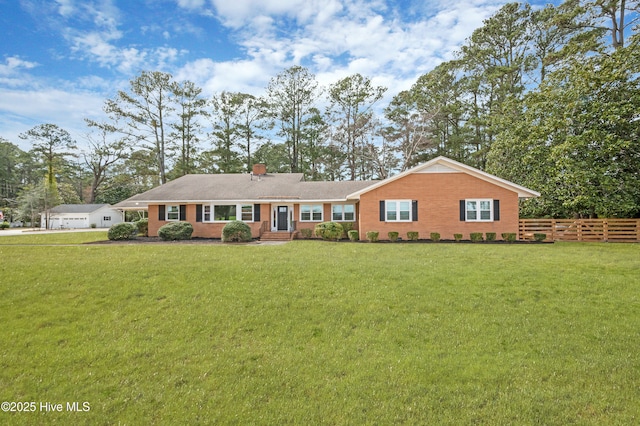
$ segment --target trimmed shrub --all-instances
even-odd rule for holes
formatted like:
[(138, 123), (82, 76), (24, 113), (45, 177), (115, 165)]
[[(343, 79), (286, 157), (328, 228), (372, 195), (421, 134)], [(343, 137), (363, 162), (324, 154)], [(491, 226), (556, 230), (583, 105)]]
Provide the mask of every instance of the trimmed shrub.
[(417, 241), (419, 238), (419, 232), (415, 231), (408, 231), (407, 234), (407, 238), (411, 241)]
[(487, 232), (486, 235), (486, 241), (495, 241), (496, 239), (496, 233), (494, 232)]
[(148, 237), (148, 220), (147, 218), (143, 218), (136, 221), (135, 224), (139, 233), (143, 235), (141, 236)]
[(342, 225), (344, 234), (343, 237), (348, 237), (348, 232), (354, 229), (355, 225), (355, 223), (353, 222), (342, 222), (341, 225)]
[(354, 242), (359, 240), (359, 232), (356, 230), (349, 230), (348, 233), (348, 237), (350, 241), (354, 241)]
[(474, 233), (470, 233), (470, 240), (473, 242), (482, 242), (483, 240), (483, 233), (479, 232), (472, 232)]
[(316, 236), (320, 237), (325, 240), (340, 240), (344, 233), (344, 229), (340, 223), (332, 222), (322, 222), (324, 223), (317, 224), (314, 231)]
[(430, 239), (435, 242), (437, 242), (439, 241), (441, 237), (440, 233), (435, 232), (431, 232), (430, 235)]
[(541, 242), (545, 240), (547, 236), (545, 233), (534, 233), (533, 236), (534, 236), (534, 240), (538, 242)]
[(10, 227), (10, 223), (6, 221), (2, 221), (4, 222), (0, 222), (0, 229), (5, 230), (3, 229), (8, 229)]
[(252, 241), (252, 232), (250, 226), (244, 222), (235, 220), (230, 222), (225, 225), (222, 231), (222, 242), (248, 242)]
[(369, 231), (366, 233), (366, 237), (368, 241), (372, 242), (376, 242), (378, 241), (379, 233), (378, 231)]
[(132, 223), (126, 222), (111, 225), (108, 231), (108, 240), (127, 240), (136, 239), (138, 231), (136, 226)]
[(313, 230), (310, 228), (304, 228), (300, 229), (300, 233), (304, 239), (310, 239), (313, 235)]
[(95, 229), (97, 228), (97, 224), (95, 223), (91, 223), (90, 226), (91, 229)]
[(504, 240), (508, 242), (514, 242), (516, 239), (516, 234), (514, 233), (502, 233), (501, 235), (503, 239)]
[(394, 231), (390, 231), (389, 233), (388, 231), (388, 237), (390, 241), (395, 242), (397, 241), (399, 237), (399, 233)]
[(456, 233), (455, 235), (454, 233), (454, 239), (456, 242), (460, 242), (462, 240), (463, 236), (463, 234)]
[(185, 240), (191, 239), (191, 236), (193, 232), (193, 226), (188, 222), (169, 222), (161, 227), (158, 231), (158, 235), (161, 239), (166, 241)]

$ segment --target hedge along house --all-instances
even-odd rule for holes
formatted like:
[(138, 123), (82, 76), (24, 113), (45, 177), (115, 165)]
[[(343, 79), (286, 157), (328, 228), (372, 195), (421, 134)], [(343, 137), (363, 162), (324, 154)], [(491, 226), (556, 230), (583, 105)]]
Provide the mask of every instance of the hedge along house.
[(439, 157), (390, 178), (374, 183), (363, 189), (348, 195), (348, 199), (358, 201), (360, 212), (359, 228), (362, 240), (366, 231), (378, 231), (380, 239), (386, 239), (389, 231), (399, 232), (401, 237), (405, 238), (407, 232), (418, 231), (421, 238), (428, 238), (431, 232), (438, 232), (443, 239), (452, 239), (455, 234), (462, 234), (467, 240), (472, 232), (494, 232), (499, 240), (502, 233), (513, 233), (517, 235), (519, 222), (519, 199), (537, 197), (539, 193), (445, 157)]
[(325, 221), (350, 222), (357, 226), (357, 200), (347, 200), (346, 195), (370, 186), (372, 182), (354, 181), (324, 182), (304, 182), (303, 173), (267, 174), (264, 165), (256, 165), (252, 174), (201, 174), (187, 175), (128, 199), (115, 206), (124, 210), (148, 210), (149, 224), (149, 235), (156, 235), (161, 226), (172, 221), (189, 221), (194, 227), (193, 238), (220, 238), (225, 224), (233, 220), (242, 220), (250, 226), (253, 238), (272, 239), (289, 239), (295, 236), (300, 229), (307, 228), (313, 229), (317, 223)]
[(396, 231), (405, 239), (407, 232), (418, 231), (424, 239), (432, 232), (439, 232), (443, 238), (452, 238), (454, 233), (462, 233), (467, 239), (472, 232), (518, 233), (519, 198), (536, 197), (538, 193), (444, 157), (439, 157), (402, 173), (382, 181), (355, 181), (305, 182), (302, 174), (267, 174), (263, 165), (256, 165), (252, 174), (187, 175), (119, 203), (115, 206), (124, 210), (149, 210), (149, 235), (157, 235), (158, 228), (171, 221), (189, 221), (194, 227), (193, 237), (208, 238), (220, 238), (225, 224), (232, 220), (242, 220), (249, 224), (254, 238), (271, 239), (289, 239), (305, 228), (313, 229), (316, 224), (326, 221), (349, 223), (359, 232), (361, 239), (366, 239), (366, 231), (378, 231), (381, 239), (386, 239), (389, 231)]

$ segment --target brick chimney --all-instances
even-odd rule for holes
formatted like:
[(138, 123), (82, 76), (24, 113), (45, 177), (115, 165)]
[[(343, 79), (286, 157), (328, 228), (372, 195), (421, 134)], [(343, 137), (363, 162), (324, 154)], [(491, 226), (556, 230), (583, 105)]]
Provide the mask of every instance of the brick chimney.
[(263, 175), (267, 173), (266, 166), (265, 164), (254, 164), (253, 167), (252, 173), (255, 175)]

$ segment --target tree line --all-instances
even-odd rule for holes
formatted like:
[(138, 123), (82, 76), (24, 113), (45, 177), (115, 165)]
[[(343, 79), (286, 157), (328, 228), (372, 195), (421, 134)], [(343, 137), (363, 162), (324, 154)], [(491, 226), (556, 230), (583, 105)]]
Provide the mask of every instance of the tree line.
[(192, 81), (176, 81), (171, 74), (148, 70), (131, 80), (129, 87), (104, 102), (105, 121), (87, 120), (86, 149), (80, 152), (68, 132), (54, 124), (41, 124), (19, 136), (33, 144), (28, 153), (0, 138), (0, 205), (13, 207), (24, 216), (60, 202), (116, 202), (188, 173), (238, 173), (251, 171), (253, 163), (266, 163), (269, 172), (304, 173), (307, 180), (349, 180), (382, 179), (441, 154), (539, 191), (543, 197), (522, 203), (521, 215), (535, 217), (631, 217), (640, 216), (640, 99), (637, 21), (640, 1), (616, 0), (568, 0), (560, 5), (534, 9), (522, 3), (508, 3), (476, 29), (451, 59), (418, 78), (411, 88), (395, 95), (387, 105), (379, 105), (388, 89), (373, 84), (370, 78), (356, 73), (323, 88), (307, 68), (296, 65), (284, 70), (269, 81), (264, 96), (222, 91), (207, 99)]

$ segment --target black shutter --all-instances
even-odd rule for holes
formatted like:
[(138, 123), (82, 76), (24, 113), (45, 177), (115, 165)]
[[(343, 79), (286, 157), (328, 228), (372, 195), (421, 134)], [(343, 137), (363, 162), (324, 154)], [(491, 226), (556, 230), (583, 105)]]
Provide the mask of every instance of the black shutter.
[(493, 203), (493, 208), (494, 210), (493, 215), (494, 221), (500, 221), (500, 201), (498, 200), (494, 200)]
[(196, 207), (196, 222), (202, 222), (202, 215), (203, 205), (201, 204), (197, 204)]
[(466, 221), (466, 213), (465, 204), (465, 200), (461, 200), (459, 201), (460, 211), (460, 221)]
[(165, 205), (159, 205), (158, 208), (158, 220), (160, 221), (164, 221), (166, 220), (165, 211)]
[(412, 221), (418, 221), (418, 202), (417, 200), (413, 200), (412, 203)]
[(180, 205), (179, 210), (180, 211), (179, 216), (179, 220), (181, 221), (185, 221), (186, 219), (186, 205)]
[(254, 204), (253, 214), (253, 218), (254, 222), (258, 222), (261, 220), (260, 215), (260, 209), (261, 205), (259, 204)]
[(382, 199), (379, 203), (379, 217), (381, 222), (384, 222), (385, 220), (385, 201), (383, 200)]

